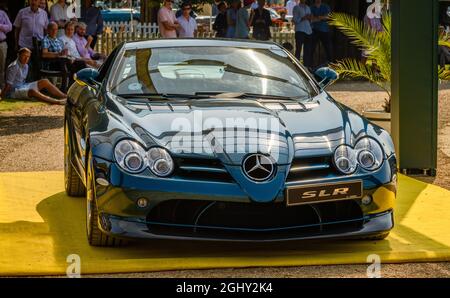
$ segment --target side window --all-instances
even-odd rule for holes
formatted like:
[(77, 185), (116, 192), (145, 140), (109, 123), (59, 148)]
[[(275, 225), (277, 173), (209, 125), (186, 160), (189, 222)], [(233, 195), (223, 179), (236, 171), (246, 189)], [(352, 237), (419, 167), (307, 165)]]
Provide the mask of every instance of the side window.
[(99, 74), (98, 81), (103, 81), (107, 74), (107, 73), (115, 59), (115, 57), (119, 51), (122, 47), (122, 45), (118, 45), (120, 46), (116, 46), (107, 58), (105, 62), (103, 63), (99, 69)]

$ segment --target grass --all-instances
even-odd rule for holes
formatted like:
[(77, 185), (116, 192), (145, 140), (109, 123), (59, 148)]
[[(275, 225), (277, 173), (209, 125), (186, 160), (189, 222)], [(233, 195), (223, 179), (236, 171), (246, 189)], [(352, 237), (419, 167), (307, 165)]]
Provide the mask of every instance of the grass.
[(0, 100), (0, 112), (9, 111), (13, 111), (22, 109), (26, 107), (34, 106), (38, 106), (45, 105), (45, 103), (34, 100), (27, 100), (7, 99), (4, 99)]

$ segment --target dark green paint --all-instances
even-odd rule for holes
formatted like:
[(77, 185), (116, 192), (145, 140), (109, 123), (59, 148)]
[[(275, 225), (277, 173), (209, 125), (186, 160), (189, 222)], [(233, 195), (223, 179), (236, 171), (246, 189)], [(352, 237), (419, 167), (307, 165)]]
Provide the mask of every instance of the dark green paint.
[(417, 169), (426, 169), (435, 170), (437, 166), (437, 111), (438, 101), (437, 86), (438, 82), (437, 73), (437, 42), (438, 20), (438, 0), (392, 0), (392, 19), (393, 23), (392, 40), (392, 134), (399, 157), (399, 168), (408, 170)]

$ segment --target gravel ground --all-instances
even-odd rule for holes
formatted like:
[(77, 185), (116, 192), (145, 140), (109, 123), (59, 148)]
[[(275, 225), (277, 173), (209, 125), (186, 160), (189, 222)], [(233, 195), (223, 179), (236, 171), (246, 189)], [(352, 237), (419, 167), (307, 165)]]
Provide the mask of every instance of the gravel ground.
[[(63, 170), (63, 118), (64, 108), (60, 106), (34, 106), (20, 110), (7, 112), (0, 112), (0, 172)], [(260, 268), (198, 270), (185, 270), (160, 272), (105, 275), (96, 275), (100, 277), (242, 277), (366, 277), (367, 265), (334, 265), (332, 266), (312, 266), (290, 267)], [(446, 87), (439, 92), (439, 136), (438, 169), (437, 176), (433, 178), (418, 178), (420, 179), (450, 189), (450, 125), (450, 88)], [(359, 112), (366, 110), (379, 108), (383, 103), (385, 94), (365, 83), (339, 83), (330, 88), (333, 97)], [(450, 277), (450, 263), (386, 264), (382, 265), (382, 277)]]

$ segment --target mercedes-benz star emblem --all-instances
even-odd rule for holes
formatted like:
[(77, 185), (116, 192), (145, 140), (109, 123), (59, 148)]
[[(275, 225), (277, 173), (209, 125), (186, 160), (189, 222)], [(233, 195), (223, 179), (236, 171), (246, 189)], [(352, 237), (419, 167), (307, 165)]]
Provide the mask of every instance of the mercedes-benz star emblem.
[(272, 160), (268, 156), (261, 154), (251, 154), (245, 158), (242, 164), (243, 171), (248, 178), (252, 180), (260, 182), (268, 180), (273, 177), (275, 170), (275, 166)]

